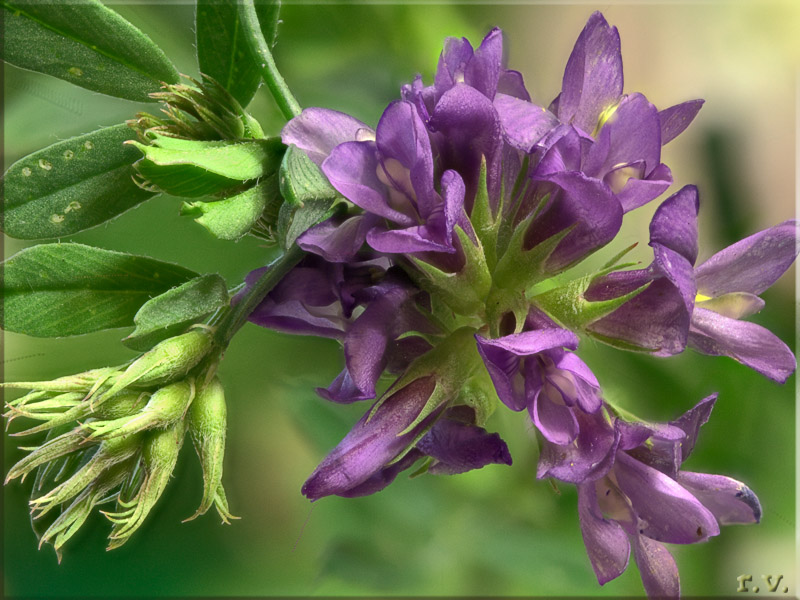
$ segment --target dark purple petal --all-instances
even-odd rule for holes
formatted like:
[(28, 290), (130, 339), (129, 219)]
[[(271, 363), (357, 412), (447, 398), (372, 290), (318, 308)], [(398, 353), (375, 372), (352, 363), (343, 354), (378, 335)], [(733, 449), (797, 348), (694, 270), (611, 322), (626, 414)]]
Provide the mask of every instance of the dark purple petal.
[(547, 442), (542, 444), (537, 471), (537, 478), (552, 477), (559, 480), (574, 483), (595, 480), (605, 475), (613, 464), (619, 439), (619, 433), (607, 423), (601, 414), (590, 415), (576, 410), (575, 414), (579, 427), (579, 432), (574, 442), (568, 445), (559, 445)]
[(697, 351), (714, 356), (728, 356), (769, 378), (783, 384), (796, 368), (796, 359), (787, 345), (771, 332), (761, 326), (754, 323), (732, 319), (702, 308), (696, 307), (692, 316), (689, 337), (689, 345)]
[(364, 416), (322, 462), (304, 484), (301, 492), (312, 501), (331, 494), (343, 494), (366, 481), (396, 457), (412, 443), (417, 434), (430, 424), (430, 418), (426, 419), (411, 431), (403, 435), (398, 435), (416, 419), (433, 391), (435, 384), (434, 377), (423, 377), (396, 391), (383, 402), (369, 420), (370, 410)]
[(616, 102), (622, 94), (623, 86), (623, 76), (619, 37), (616, 27), (610, 27), (600, 12), (595, 12), (591, 16), (578, 38), (570, 56), (563, 76), (562, 89), (558, 103), (558, 115), (561, 121), (573, 123), (585, 132), (590, 134), (595, 128), (601, 113)]
[(346, 114), (337, 111), (311, 107), (303, 110), (301, 114), (288, 122), (281, 133), (283, 143), (287, 145), (293, 144), (304, 151), (315, 164), (320, 165), (330, 154), (334, 147), (344, 142), (355, 141), (359, 130), (365, 130), (372, 131), (364, 123)]
[(427, 471), (433, 474), (457, 474), (484, 467), (489, 464), (513, 464), (507, 445), (497, 433), (488, 433), (485, 429), (446, 418), (443, 418), (436, 422), (429, 432), (415, 446), (425, 454), (437, 460)]
[(525, 241), (525, 248), (532, 248), (545, 240), (569, 227), (574, 226), (573, 230), (564, 237), (546, 261), (546, 269), (552, 273), (565, 269), (611, 241), (616, 235), (621, 227), (623, 214), (620, 204), (606, 185), (579, 172), (564, 172), (547, 175), (544, 179), (557, 185), (560, 189), (550, 207), (542, 216), (535, 219), (532, 223)]
[(463, 78), (468, 64), (474, 54), (472, 46), (466, 38), (459, 38), (449, 37), (445, 40), (443, 50), (440, 57), (434, 81), (434, 86), (436, 91), (435, 100), (437, 103), (442, 95), (456, 84), (457, 78)]
[(698, 189), (693, 185), (687, 185), (665, 200), (655, 212), (650, 225), (650, 245), (659, 245), (664, 246), (681, 255), (693, 265), (697, 259), (698, 247), (697, 218), (699, 207)]
[(499, 116), (505, 138), (510, 145), (524, 152), (529, 153), (535, 144), (547, 133), (559, 124), (558, 118), (544, 108), (518, 98), (500, 93), (494, 99), (494, 106)]
[(696, 443), (697, 438), (699, 434), (700, 427), (706, 423), (709, 419), (718, 395), (716, 392), (699, 401), (698, 404), (670, 424), (681, 429), (685, 434), (686, 437), (681, 441), (681, 462), (684, 462), (690, 455)]
[(375, 225), (377, 220), (374, 214), (366, 214), (353, 216), (342, 220), (338, 218), (329, 219), (307, 230), (297, 238), (296, 242), (301, 249), (318, 255), (330, 262), (347, 262), (353, 259), (365, 242), (368, 230)]
[(374, 395), (365, 394), (356, 386), (348, 369), (344, 368), (340, 373), (327, 388), (318, 387), (315, 390), (320, 397), (333, 402), (343, 404), (347, 404), (362, 400), (374, 398)]
[(390, 205), (387, 187), (379, 178), (377, 170), (382, 169), (374, 142), (347, 142), (336, 147), (322, 164), (322, 170), (334, 188), (349, 200), (366, 211), (386, 218), (399, 224), (409, 226), (415, 223), (413, 218), (397, 210)]
[(661, 125), (661, 144), (665, 145), (685, 130), (693, 120), (704, 103), (702, 99), (692, 100), (670, 107), (659, 112), (658, 114)]
[(680, 598), (680, 591), (679, 572), (675, 561), (670, 552), (660, 543), (640, 535), (635, 537), (633, 545), (635, 558), (645, 590), (649, 598)]
[(700, 542), (719, 534), (719, 526), (712, 513), (701, 504), (697, 499), (674, 480), (657, 470), (645, 465), (623, 452), (618, 452), (614, 470), (619, 488), (629, 499), (638, 518), (637, 531), (642, 535), (661, 542), (685, 544)]
[(744, 484), (726, 476), (680, 471), (678, 475), (678, 482), (688, 490), (713, 513), (721, 525), (759, 523), (762, 512), (758, 497)]
[(578, 498), (578, 508), (582, 535), (587, 552), (600, 586), (620, 576), (626, 569), (629, 561), (630, 547), (627, 534), (617, 522), (603, 518), (598, 506), (595, 487), (592, 483), (577, 486)]
[[(673, 183), (672, 175), (670, 169), (662, 163), (657, 166), (652, 172), (643, 179), (639, 179), (632, 177), (627, 179), (620, 191), (616, 194), (625, 213), (645, 205), (659, 196)], [(604, 180), (613, 174), (609, 173)]]
[(696, 275), (698, 290), (701, 294), (711, 297), (715, 297), (731, 292), (747, 292), (758, 295), (772, 285), (792, 264), (798, 253), (797, 234), (798, 228), (797, 221), (790, 220), (750, 236), (728, 247), (714, 255), (696, 269)]

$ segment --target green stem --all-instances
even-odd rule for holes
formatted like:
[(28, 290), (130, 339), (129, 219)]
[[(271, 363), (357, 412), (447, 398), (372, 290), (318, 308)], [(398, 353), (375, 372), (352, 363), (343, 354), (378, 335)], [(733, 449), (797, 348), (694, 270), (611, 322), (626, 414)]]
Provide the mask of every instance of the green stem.
[(219, 351), (223, 352), (234, 336), (246, 322), (249, 316), (262, 300), (303, 257), (306, 253), (294, 244), (281, 256), (272, 262), (261, 277), (253, 285), (247, 293), (221, 320), (215, 331), (215, 341)]
[(301, 107), (289, 89), (285, 81), (278, 70), (269, 47), (263, 35), (258, 18), (253, 0), (241, 0), (239, 4), (239, 13), (250, 48), (256, 58), (263, 77), (271, 93), (284, 117), (289, 120), (301, 113)]

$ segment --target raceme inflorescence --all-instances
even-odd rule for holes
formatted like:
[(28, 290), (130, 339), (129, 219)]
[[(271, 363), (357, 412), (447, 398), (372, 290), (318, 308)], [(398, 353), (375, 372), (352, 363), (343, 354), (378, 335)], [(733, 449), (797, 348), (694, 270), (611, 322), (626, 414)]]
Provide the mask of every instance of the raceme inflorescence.
[[(374, 128), (347, 114), (324, 108), (300, 108), (275, 68), (270, 51), (278, 16), (275, 6), (245, 2), (202, 18), (198, 7), (198, 53), (203, 78), (180, 84), (169, 63), (142, 39), (148, 61), (160, 64), (161, 89), (147, 94), (165, 105), (161, 117), (142, 112), (126, 124), (54, 145), (13, 165), (6, 174), (6, 234), (27, 239), (58, 237), (96, 225), (159, 192), (183, 198), (182, 211), (222, 240), (253, 235), (284, 250), (275, 263), (253, 270), (242, 285), (229, 291), (219, 275), (201, 275), (174, 265), (76, 244), (33, 246), (5, 262), (8, 300), (3, 328), (33, 335), (62, 336), (136, 324), (125, 344), (143, 354), (128, 363), (46, 381), (5, 383), (5, 387), (29, 389), (27, 395), (7, 402), (6, 418), (40, 422), (13, 435), (47, 435), (10, 469), (6, 481), (35, 474), (31, 504), (35, 524), (48, 513), (57, 515), (39, 535), (59, 552), (98, 504), (117, 503), (103, 512), (112, 523), (109, 548), (120, 546), (139, 528), (166, 488), (188, 434), (202, 463), (204, 490), (195, 518), (213, 506), (227, 523), (232, 517), (222, 482), (226, 429), (225, 394), (216, 373), (226, 347), (245, 321), (281, 332), (336, 339), (344, 350), (344, 369), (318, 396), (338, 404), (371, 401), (363, 416), (312, 472), (300, 490), (312, 502), (331, 495), (354, 497), (381, 492), (402, 472), (453, 475), (495, 464), (512, 465), (510, 450), (499, 434), (487, 430), (496, 409), (523, 413), (539, 444), (536, 477), (576, 486), (578, 523), (591, 566), (601, 586), (623, 574), (632, 554), (648, 596), (679, 596), (678, 566), (665, 544), (697, 544), (721, 533), (720, 525), (759, 522), (762, 508), (754, 491), (732, 477), (683, 470), (718, 397), (686, 399), (686, 412), (669, 422), (650, 422), (620, 408), (605, 392), (604, 372), (593, 372), (581, 357), (581, 346), (592, 339), (625, 351), (667, 358), (688, 350), (730, 358), (781, 384), (797, 367), (793, 352), (769, 330), (745, 319), (765, 307), (760, 295), (784, 274), (797, 257), (797, 223), (790, 220), (745, 238), (697, 265), (699, 190), (688, 184), (660, 201), (674, 181), (661, 149), (682, 134), (704, 103), (694, 99), (659, 110), (641, 93), (624, 92), (620, 36), (598, 11), (591, 15), (568, 58), (560, 92), (548, 105), (530, 97), (519, 72), (505, 68), (502, 31), (493, 28), (476, 48), (465, 39), (447, 38), (431, 86), (418, 76), (390, 102)], [(56, 192), (40, 179), (31, 193), (25, 186), (32, 167), (51, 155), (90, 148), (109, 147), (100, 163), (85, 159), (94, 179), (79, 180), (86, 210), (35, 223), (51, 209)], [(248, 26), (247, 59), (234, 75), (216, 70), (202, 19), (238, 17)], [(587, 257), (618, 240), (625, 213), (658, 201), (649, 228), (650, 264), (625, 261), (632, 247), (620, 247), (605, 265), (588, 267)], [(265, 137), (262, 126), (245, 110), (263, 75), (287, 120), (279, 137)], [(84, 282), (99, 310), (65, 323), (48, 316), (49, 291), (68, 304), (73, 280)], [(97, 75), (90, 88), (114, 95)]]

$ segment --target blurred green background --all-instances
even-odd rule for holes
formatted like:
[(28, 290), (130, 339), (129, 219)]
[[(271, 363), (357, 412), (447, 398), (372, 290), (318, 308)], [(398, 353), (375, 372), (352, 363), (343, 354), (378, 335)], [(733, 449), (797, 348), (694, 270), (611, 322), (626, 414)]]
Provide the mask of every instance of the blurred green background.
[[(214, 513), (184, 525), (202, 496), (200, 470), (190, 444), (185, 445), (175, 477), (146, 525), (126, 546), (108, 554), (104, 549), (109, 523), (94, 514), (66, 548), (61, 566), (49, 546), (38, 552), (25, 507), (30, 484), (12, 483), (4, 488), (4, 592), (6, 597), (35, 596), (435, 595), (612, 596), (643, 594), (636, 567), (601, 589), (597, 584), (581, 541), (574, 488), (535, 481), (536, 445), (525, 417), (500, 408), (488, 426), (505, 437), (516, 462), (454, 477), (401, 478), (381, 494), (361, 499), (326, 498), (312, 506), (299, 494), (302, 482), (363, 412), (365, 406), (332, 406), (314, 395), (313, 387), (327, 385), (341, 368), (340, 350), (332, 341), (288, 336), (249, 326), (236, 337), (220, 370), (230, 407), (225, 480), (231, 510), (243, 519), (223, 527)], [(796, 124), (795, 99), (799, 51), (800, 7), (790, 3), (616, 4), (600, 7), (621, 33), (627, 92), (641, 91), (660, 108), (700, 96), (708, 101), (690, 130), (663, 150), (678, 187), (691, 182), (701, 186), (701, 260), (739, 238), (793, 216)], [(795, 377), (780, 387), (728, 359), (686, 354), (666, 360), (628, 354), (585, 340), (580, 352), (599, 377), (608, 397), (645, 418), (668, 421), (714, 390), (721, 396), (687, 469), (723, 473), (747, 482), (758, 494), (765, 510), (761, 525), (729, 528), (706, 544), (674, 548), (686, 595), (732, 595), (741, 573), (781, 575), (791, 594), (796, 594), (795, 505)], [(505, 29), (510, 66), (522, 72), (535, 102), (546, 105), (556, 95), (570, 48), (595, 5), (354, 5), (289, 3), (284, 7), (275, 58), (302, 105), (339, 109), (375, 125), (384, 107), (418, 71), (430, 83), (444, 36), (466, 36), (476, 45), (492, 25)], [(170, 260), (202, 272), (220, 272), (232, 286), (275, 254), (250, 238), (233, 245), (213, 239), (202, 228), (178, 216), (179, 200), (160, 196), (108, 224), (69, 238), (73, 241)], [(126, 120), (142, 106), (81, 90), (57, 80), (7, 67), (5, 73), (5, 168), (24, 155), (56, 141)], [(5, 375), (8, 380), (43, 379), (127, 360), (133, 355), (118, 343), (125, 329), (69, 339), (37, 339), (5, 334)], [(115, 9), (155, 39), (184, 74), (195, 75), (192, 4), (114, 4)], [(795, 316), (793, 274), (763, 295), (768, 308), (755, 318), (793, 346)], [(604, 256), (639, 239), (638, 258), (648, 263), (647, 224), (657, 202), (630, 215), (619, 240)], [(250, 107), (269, 133), (277, 134), (283, 123), (263, 87)], [(5, 439), (4, 469), (22, 457), (15, 440)], [(6, 239), (6, 257), (30, 244)]]

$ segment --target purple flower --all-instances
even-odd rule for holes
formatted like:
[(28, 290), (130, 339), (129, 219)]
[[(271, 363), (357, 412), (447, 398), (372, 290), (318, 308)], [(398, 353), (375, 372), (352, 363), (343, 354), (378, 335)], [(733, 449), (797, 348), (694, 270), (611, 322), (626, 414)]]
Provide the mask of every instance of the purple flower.
[[(687, 544), (701, 542), (719, 534), (719, 524), (758, 522), (761, 512), (758, 499), (744, 484), (723, 476), (680, 471), (680, 467), (692, 451), (700, 428), (708, 419), (716, 397), (711, 395), (674, 422), (663, 424), (630, 423), (618, 420), (614, 422), (612, 435), (608, 421), (599, 414), (586, 416), (587, 423), (580, 433), (592, 431), (595, 438), (612, 442), (605, 457), (596, 452), (592, 457), (600, 467), (586, 473), (586, 479), (577, 483), (579, 513), (584, 541), (593, 567), (601, 585), (619, 576), (627, 567), (631, 545), (648, 595), (656, 597), (673, 597), (679, 595), (679, 580), (676, 563), (663, 543)], [(552, 463), (544, 475), (553, 476), (560, 471), (569, 472), (567, 464), (580, 458), (572, 447), (557, 448), (545, 441), (542, 457)], [(564, 456), (554, 461), (561, 449)], [(594, 449), (593, 445), (587, 445), (590, 454)]]
[[(514, 411), (527, 409), (533, 422), (545, 438), (556, 444), (568, 444), (574, 441), (579, 433), (579, 412), (593, 413), (600, 409), (599, 383), (591, 371), (576, 354), (563, 349), (577, 349), (578, 338), (575, 334), (553, 325), (509, 335), (496, 339), (487, 339), (477, 335), (478, 348), (501, 401)], [(535, 313), (529, 321), (540, 321)]]
[(729, 356), (771, 379), (783, 383), (796, 369), (796, 360), (791, 350), (778, 338), (768, 330), (756, 324), (738, 320), (761, 310), (765, 303), (757, 296), (771, 286), (792, 264), (798, 253), (796, 220), (786, 222), (755, 234), (736, 243), (714, 255), (696, 269), (697, 296), (689, 333), (689, 346), (705, 354)]
[(315, 470), (303, 486), (302, 493), (312, 501), (328, 495), (351, 497), (368, 495), (384, 489), (403, 471), (425, 456), (431, 457), (427, 472), (438, 474), (457, 474), (492, 464), (511, 464), (511, 458), (507, 447), (498, 434), (490, 434), (474, 424), (474, 411), (463, 405), (445, 410), (447, 404), (446, 400), (407, 432), (403, 433), (415, 421), (437, 386), (434, 375), (417, 379), (394, 392), (384, 401), (367, 413)]
[(698, 195), (695, 186), (686, 186), (661, 203), (650, 224), (650, 243), (654, 253), (653, 263), (645, 269), (615, 272), (595, 280), (584, 293), (585, 300), (593, 302), (617, 298), (647, 285), (646, 289), (610, 314), (590, 324), (587, 329), (592, 335), (606, 342), (626, 348), (647, 351), (661, 357), (682, 352), (686, 346), (690, 321), (696, 293), (693, 268), (697, 255), (697, 227)]
[[(346, 403), (375, 397), (375, 385), (384, 369), (399, 373), (415, 358), (429, 349), (429, 344), (418, 336), (398, 338), (409, 331), (432, 333), (436, 330), (417, 309), (421, 294), (395, 269), (387, 270), (388, 265), (385, 259), (346, 264), (328, 263), (310, 254), (289, 273), (267, 296), (249, 317), (250, 321), (261, 326), (289, 333), (334, 338), (343, 343), (346, 367), (329, 387), (316, 390), (320, 395), (332, 401)], [(253, 283), (264, 270), (260, 269), (248, 275), (247, 283)], [(363, 307), (362, 311), (355, 313), (356, 307)]]

